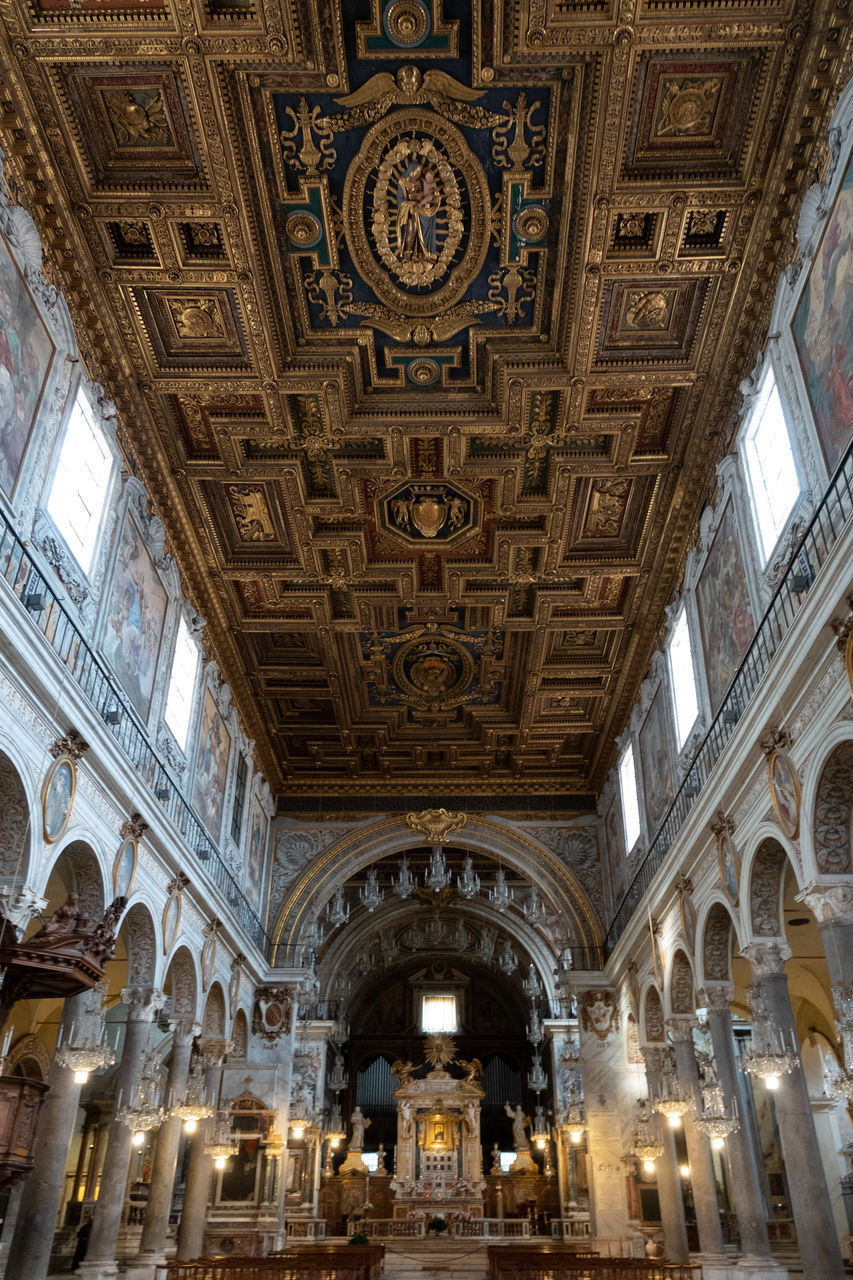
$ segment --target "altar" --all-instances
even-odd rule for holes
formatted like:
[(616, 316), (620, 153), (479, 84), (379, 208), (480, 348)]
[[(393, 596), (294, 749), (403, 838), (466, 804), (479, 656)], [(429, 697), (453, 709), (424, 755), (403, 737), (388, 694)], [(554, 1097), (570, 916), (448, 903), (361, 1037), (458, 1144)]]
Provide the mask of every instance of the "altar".
[(393, 1213), (394, 1218), (408, 1218), (423, 1212), (440, 1216), (451, 1209), (471, 1217), (483, 1217), (483, 1194), (486, 1184), (483, 1177), (480, 1132), (480, 1108), (484, 1092), (475, 1079), (480, 1063), (460, 1064), (467, 1073), (461, 1080), (450, 1075), (440, 1061), (424, 1078), (413, 1078), (411, 1064), (395, 1064), (401, 1082), (393, 1093), (397, 1106), (397, 1138), (394, 1177), (390, 1185), (394, 1194)]

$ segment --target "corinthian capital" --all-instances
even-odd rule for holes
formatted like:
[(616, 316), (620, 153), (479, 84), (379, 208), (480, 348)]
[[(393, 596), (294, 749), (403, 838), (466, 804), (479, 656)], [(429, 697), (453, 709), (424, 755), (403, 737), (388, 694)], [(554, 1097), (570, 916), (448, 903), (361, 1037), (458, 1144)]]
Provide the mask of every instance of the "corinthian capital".
[(18, 937), (22, 936), (31, 918), (45, 909), (48, 900), (41, 896), (28, 886), (22, 886), (0, 886), (0, 916), (11, 924), (18, 931)]
[(705, 987), (696, 991), (696, 1003), (701, 1008), (706, 1008), (710, 1011), (729, 1013), (731, 1003), (734, 998), (735, 991), (734, 984), (729, 982), (714, 981), (705, 983)]
[(791, 958), (792, 950), (784, 940), (780, 939), (756, 940), (742, 948), (741, 953), (750, 963), (757, 978), (783, 973), (785, 961)]
[(811, 883), (796, 895), (796, 901), (802, 903), (813, 912), (819, 924), (829, 921), (848, 923), (853, 923), (853, 883), (827, 884)]
[(128, 1020), (151, 1022), (156, 1014), (164, 1005), (166, 1001), (166, 994), (161, 990), (147, 986), (141, 987), (127, 987), (121, 990), (121, 999), (128, 1009)]

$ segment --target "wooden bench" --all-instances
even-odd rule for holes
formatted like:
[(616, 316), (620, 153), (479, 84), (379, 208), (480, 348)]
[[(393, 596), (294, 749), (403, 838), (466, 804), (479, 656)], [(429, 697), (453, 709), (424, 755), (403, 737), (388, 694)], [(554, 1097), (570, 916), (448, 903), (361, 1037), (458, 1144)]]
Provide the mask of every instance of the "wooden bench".
[(170, 1261), (159, 1272), (158, 1280), (380, 1280), (384, 1251), (382, 1245), (314, 1244), (307, 1243), (270, 1254), (265, 1257), (232, 1255), (227, 1257), (200, 1258), (189, 1261)]
[(490, 1280), (697, 1280), (702, 1270), (687, 1264), (669, 1264), (663, 1261), (642, 1259), (602, 1257), (591, 1253), (581, 1253), (556, 1243), (533, 1242), (525, 1246), (489, 1246), (488, 1253)]

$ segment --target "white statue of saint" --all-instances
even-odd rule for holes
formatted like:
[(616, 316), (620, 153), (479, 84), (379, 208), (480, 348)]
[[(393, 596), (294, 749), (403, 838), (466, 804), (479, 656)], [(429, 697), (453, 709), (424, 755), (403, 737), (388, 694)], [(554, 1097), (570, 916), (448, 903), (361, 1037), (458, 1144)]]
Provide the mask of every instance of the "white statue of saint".
[(400, 1104), (401, 1126), (401, 1135), (406, 1138), (410, 1136), (412, 1128), (412, 1107), (409, 1101), (405, 1100)]
[(364, 1143), (364, 1136), (366, 1128), (370, 1126), (372, 1120), (364, 1117), (359, 1106), (357, 1104), (351, 1115), (350, 1119), (352, 1127), (352, 1133), (348, 1149), (352, 1152), (362, 1152)]
[(529, 1144), (525, 1131), (526, 1116), (520, 1103), (513, 1109), (507, 1101), (505, 1105), (505, 1113), (512, 1121), (513, 1145), (516, 1152), (529, 1150)]

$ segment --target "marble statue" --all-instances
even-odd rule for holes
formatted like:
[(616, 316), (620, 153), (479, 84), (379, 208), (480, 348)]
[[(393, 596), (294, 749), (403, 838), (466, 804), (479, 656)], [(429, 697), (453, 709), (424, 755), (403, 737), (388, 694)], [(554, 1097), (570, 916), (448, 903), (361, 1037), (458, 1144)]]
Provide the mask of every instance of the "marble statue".
[(513, 1145), (516, 1152), (529, 1150), (529, 1143), (525, 1131), (526, 1118), (521, 1104), (517, 1104), (514, 1110), (508, 1102), (505, 1102), (505, 1112), (512, 1121)]
[(364, 1143), (364, 1136), (366, 1128), (370, 1126), (372, 1120), (364, 1117), (359, 1106), (357, 1104), (351, 1115), (350, 1119), (352, 1127), (352, 1133), (348, 1148), (350, 1152), (362, 1152)]

